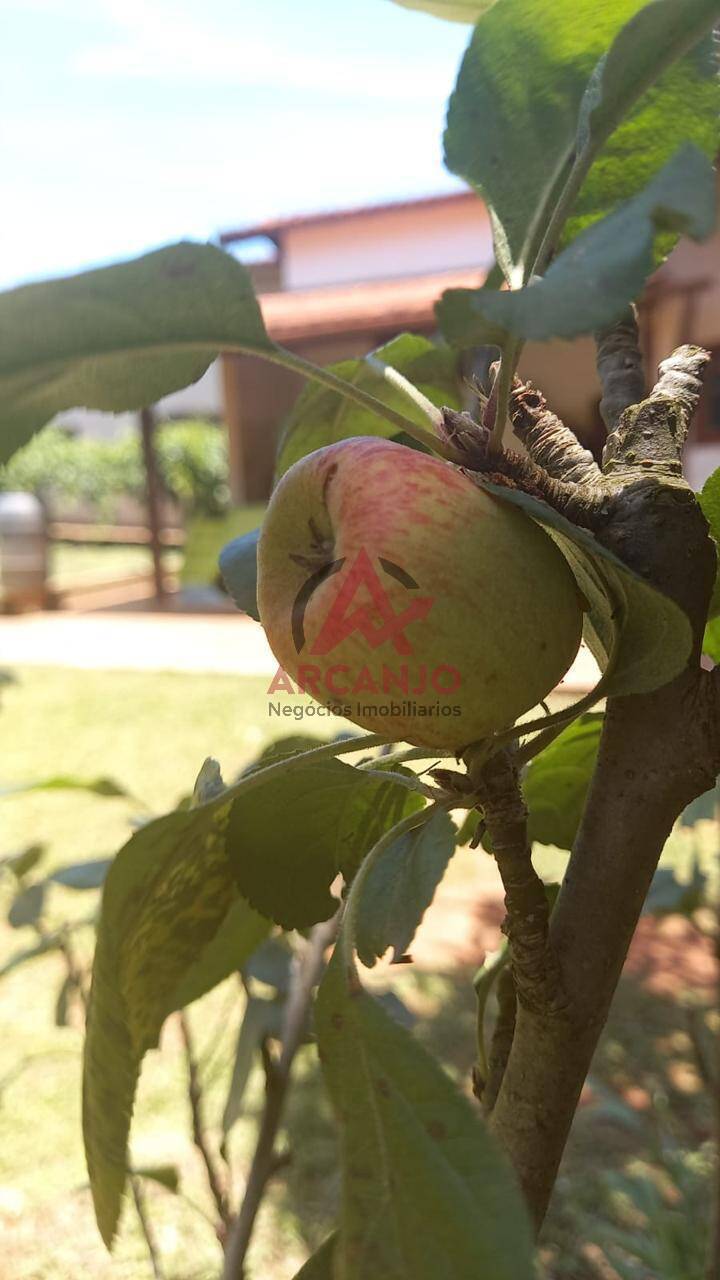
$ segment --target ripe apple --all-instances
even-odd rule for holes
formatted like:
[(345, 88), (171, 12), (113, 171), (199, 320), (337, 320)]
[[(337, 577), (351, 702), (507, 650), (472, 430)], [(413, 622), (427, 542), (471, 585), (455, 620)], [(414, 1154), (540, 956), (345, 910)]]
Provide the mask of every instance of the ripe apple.
[(357, 437), (325, 447), (302, 458), (287, 471), (271, 497), (258, 544), (258, 606), (269, 643), (282, 668), (269, 688), (276, 694), (304, 692), (358, 724), (396, 741), (456, 750), (509, 725), (549, 693), (570, 666), (581, 640), (582, 604), (571, 570), (549, 537), (531, 519), (479, 488), (468, 475), (446, 461), (382, 439)]

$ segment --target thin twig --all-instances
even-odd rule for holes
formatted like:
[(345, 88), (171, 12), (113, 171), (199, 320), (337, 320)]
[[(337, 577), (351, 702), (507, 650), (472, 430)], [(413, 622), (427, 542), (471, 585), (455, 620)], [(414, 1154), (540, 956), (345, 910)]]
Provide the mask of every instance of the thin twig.
[(164, 1273), (161, 1265), (159, 1251), (152, 1230), (149, 1218), (147, 1214), (141, 1180), (138, 1176), (132, 1176), (130, 1180), (133, 1197), (142, 1232), (144, 1237), (155, 1280), (164, 1280)]
[(202, 1110), (203, 1098), (197, 1063), (194, 1052), (189, 1022), (185, 1011), (179, 1011), (179, 1024), (184, 1045), (188, 1077), (188, 1099), (190, 1104), (192, 1120), (193, 1140), (203, 1160), (209, 1188), (221, 1221), (225, 1229), (229, 1226), (231, 1219), (221, 1166), (208, 1143)]
[(240, 1211), (230, 1227), (226, 1249), (223, 1280), (244, 1280), (245, 1262), (255, 1222), (268, 1181), (287, 1158), (275, 1151), (275, 1143), (284, 1108), (294, 1060), (305, 1034), (312, 993), (324, 970), (326, 949), (336, 936), (337, 917), (314, 927), (294, 974), (285, 1010), (281, 1052), (276, 1062), (266, 1064), (266, 1090), (265, 1103), (255, 1150)]

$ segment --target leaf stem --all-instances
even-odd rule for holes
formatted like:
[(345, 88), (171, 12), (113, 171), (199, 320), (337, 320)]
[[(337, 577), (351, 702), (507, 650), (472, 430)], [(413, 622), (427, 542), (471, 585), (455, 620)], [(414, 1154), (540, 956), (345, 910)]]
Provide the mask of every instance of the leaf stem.
[[(251, 348), (236, 344), (223, 344), (223, 351), (256, 355), (319, 383), (355, 402), (364, 408), (389, 422), (434, 453), (454, 462), (461, 462), (460, 456), (453, 446), (385, 404), (370, 393), (348, 382), (330, 370), (316, 365), (293, 352), (274, 345), (269, 348)], [(390, 379), (407, 394), (411, 385), (398, 374), (397, 379)], [(422, 407), (431, 403), (418, 391), (412, 398), (414, 403)], [(440, 420), (439, 412), (432, 406), (434, 412), (432, 418), (434, 422)], [(383, 366), (384, 371), (388, 371), (388, 366)]]

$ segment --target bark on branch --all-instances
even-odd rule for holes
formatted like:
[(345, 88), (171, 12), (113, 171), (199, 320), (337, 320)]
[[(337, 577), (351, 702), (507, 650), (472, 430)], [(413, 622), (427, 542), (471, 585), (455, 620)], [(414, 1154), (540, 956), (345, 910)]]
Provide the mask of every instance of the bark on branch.
[(601, 415), (609, 432), (615, 429), (621, 415), (626, 408), (641, 401), (645, 395), (645, 377), (635, 308), (631, 306), (620, 320), (614, 324), (596, 333), (596, 364), (603, 392), (600, 407)]
[[(676, 818), (690, 801), (711, 787), (720, 766), (720, 676), (702, 671), (699, 664), (702, 635), (716, 569), (716, 553), (696, 499), (675, 468), (682, 436), (696, 401), (702, 354), (685, 348), (674, 354), (651, 397), (621, 414), (605, 482), (608, 494), (606, 516), (595, 535), (641, 575), (685, 610), (694, 630), (694, 648), (686, 670), (669, 684), (649, 694), (609, 699), (597, 765), (564, 882), (550, 921), (548, 944), (557, 960), (568, 1007), (561, 1018), (519, 1002), (512, 1046), (490, 1124), (513, 1162), (537, 1225), (542, 1222), (576, 1106), (659, 856)], [(648, 453), (636, 450), (637, 433)]]

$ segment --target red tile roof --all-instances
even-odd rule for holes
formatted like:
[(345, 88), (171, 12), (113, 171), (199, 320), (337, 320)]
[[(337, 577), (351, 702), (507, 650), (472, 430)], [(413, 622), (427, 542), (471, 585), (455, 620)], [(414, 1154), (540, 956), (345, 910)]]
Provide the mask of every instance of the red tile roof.
[(482, 269), (437, 273), (423, 276), (340, 285), (308, 290), (280, 291), (261, 295), (259, 301), (270, 336), (278, 342), (290, 343), (308, 338), (355, 332), (398, 332), (405, 328), (428, 328), (434, 324), (434, 304), (446, 288), (477, 287), (482, 284), (488, 272)]

